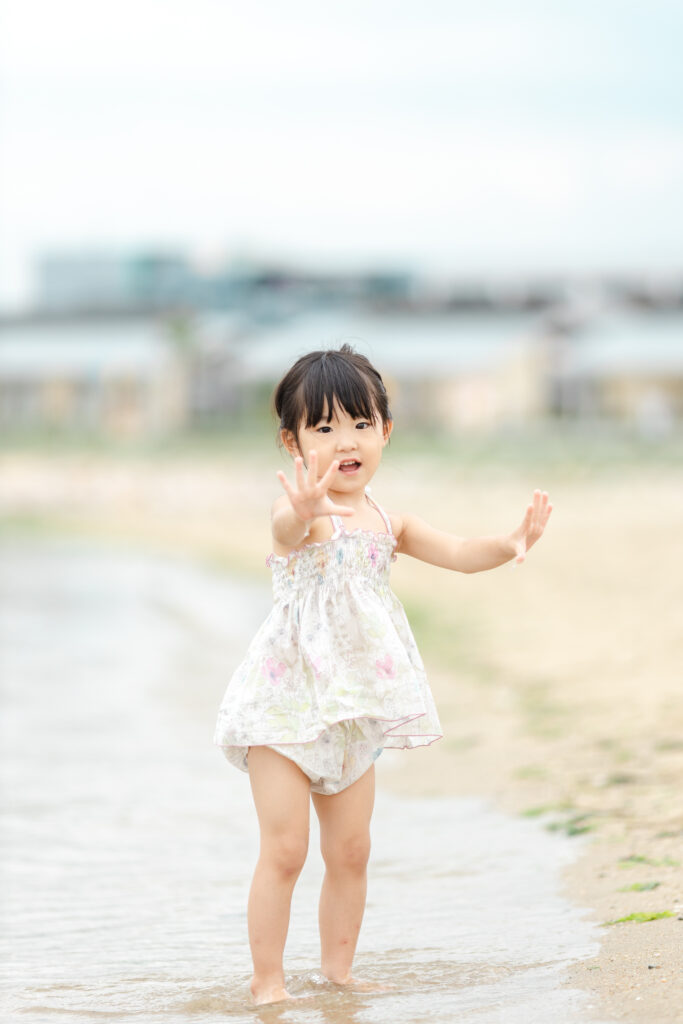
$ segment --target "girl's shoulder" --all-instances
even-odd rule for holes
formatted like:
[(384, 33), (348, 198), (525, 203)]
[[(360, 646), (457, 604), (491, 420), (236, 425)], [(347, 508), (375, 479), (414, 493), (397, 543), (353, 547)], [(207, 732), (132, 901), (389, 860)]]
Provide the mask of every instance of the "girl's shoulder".
[(387, 511), (387, 515), (391, 524), (391, 529), (393, 534), (397, 541), (399, 541), (404, 529), (404, 516), (394, 512)]

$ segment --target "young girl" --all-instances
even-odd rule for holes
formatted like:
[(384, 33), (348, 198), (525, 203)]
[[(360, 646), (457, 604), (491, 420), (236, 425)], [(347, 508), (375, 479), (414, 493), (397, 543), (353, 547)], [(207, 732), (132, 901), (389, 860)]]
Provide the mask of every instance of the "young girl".
[(401, 605), (389, 587), (389, 566), (399, 552), (465, 574), (493, 568), (514, 559), (519, 563), (542, 534), (551, 511), (547, 493), (536, 491), (520, 525), (511, 534), (465, 539), (433, 528), (417, 516), (387, 514), (368, 492), (393, 426), (382, 377), (366, 358), (345, 345), (339, 350), (313, 352), (296, 361), (274, 392), (281, 441), (294, 460), (294, 482), (277, 473), (285, 492), (272, 508), (273, 554), (267, 559), (273, 573), (274, 606), (230, 682), (219, 712), (215, 740), (231, 763), (248, 772), (260, 828), (260, 852), (249, 896), (248, 927), (254, 970), (250, 988), (257, 1005), (287, 999), (282, 962), (293, 888), (307, 855), (311, 796), (319, 821), (325, 872), (319, 907), (322, 973), (332, 982), (352, 983), (351, 967), (364, 910), (374, 792), (374, 761), (385, 747), (416, 747), (441, 738), (441, 728), (419, 654)]

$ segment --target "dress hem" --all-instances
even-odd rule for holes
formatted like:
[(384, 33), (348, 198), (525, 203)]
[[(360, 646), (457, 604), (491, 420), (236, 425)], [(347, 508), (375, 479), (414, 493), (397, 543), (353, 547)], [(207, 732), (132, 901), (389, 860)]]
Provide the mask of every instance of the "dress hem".
[[(356, 714), (336, 719), (322, 727), (318, 732), (307, 738), (298, 737), (290, 740), (284, 740), (277, 737), (264, 738), (247, 742), (219, 742), (214, 737), (214, 745), (223, 749), (236, 748), (246, 748), (250, 746), (270, 746), (274, 744), (281, 746), (297, 745), (307, 743), (314, 743), (329, 729), (333, 726), (344, 722), (359, 721), (394, 722), (395, 724), (384, 730), (384, 736), (391, 740), (403, 739), (410, 740), (417, 740), (424, 739), (430, 741), (426, 743), (416, 743), (415, 746), (427, 746), (443, 737), (443, 733), (420, 732), (400, 734), (395, 731), (424, 716), (425, 712), (421, 712), (410, 716), (404, 716), (399, 719), (389, 719), (374, 715), (360, 715)], [(404, 749), (408, 744), (396, 744), (396, 748)], [(390, 748), (395, 745), (386, 742), (383, 747)]]

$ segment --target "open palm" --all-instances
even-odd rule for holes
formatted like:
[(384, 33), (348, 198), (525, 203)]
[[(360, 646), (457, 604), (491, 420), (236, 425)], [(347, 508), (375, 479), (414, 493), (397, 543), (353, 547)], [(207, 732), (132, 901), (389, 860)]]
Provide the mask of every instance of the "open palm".
[(532, 503), (528, 505), (523, 521), (517, 529), (510, 536), (515, 548), (515, 561), (518, 565), (524, 561), (528, 550), (542, 535), (546, 526), (552, 510), (552, 506), (549, 501), (548, 493), (534, 490)]
[(300, 456), (295, 458), (295, 483), (290, 483), (283, 471), (279, 471), (277, 475), (297, 516), (306, 522), (322, 516), (336, 515), (345, 516), (354, 515), (354, 510), (348, 507), (335, 504), (327, 495), (334, 475), (339, 467), (339, 460), (333, 461), (323, 476), (318, 480), (317, 454), (313, 449), (309, 455), (309, 466), (306, 474), (304, 474), (304, 463)]

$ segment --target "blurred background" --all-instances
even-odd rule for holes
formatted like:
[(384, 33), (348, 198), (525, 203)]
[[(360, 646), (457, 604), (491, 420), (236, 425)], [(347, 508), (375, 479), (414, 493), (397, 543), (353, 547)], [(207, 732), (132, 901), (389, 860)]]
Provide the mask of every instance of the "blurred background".
[[(165, 993), (163, 973), (183, 987), (189, 916), (177, 901), (196, 873), (194, 910), (206, 914), (204, 946), (238, 935), (237, 971), (247, 972), (241, 891), (223, 921), (229, 822), (224, 800), (242, 782), (211, 747), (214, 718), (228, 678), (268, 604), (269, 511), (283, 462), (269, 405), (273, 384), (298, 355), (349, 341), (375, 362), (387, 382), (396, 426), (376, 483), (378, 501), (464, 535), (514, 530), (535, 487), (548, 488), (555, 507), (548, 531), (523, 568), (463, 577), (399, 559), (393, 575), (425, 658), (447, 736), (397, 776), (400, 793), (488, 794), (517, 810), (555, 808), (567, 833), (612, 829), (613, 855), (630, 853), (629, 828), (662, 865), (681, 832), (683, 475), (683, 9), (677, 0), (517, 0), (322, 3), (305, 0), (120, 0), (116, 3), (22, 1), (3, 4), (0, 20), (0, 667), (3, 707), (3, 782), (8, 792), (7, 926), (20, 1005), (72, 1006), (61, 982), (70, 977), (88, 1007), (157, 1005), (125, 977), (143, 972)], [(176, 926), (149, 946), (131, 930), (174, 914)], [(89, 933), (113, 919), (104, 965), (92, 961)], [(222, 1001), (224, 967), (219, 948), (214, 977)], [(56, 987), (38, 987), (50, 962)], [(243, 871), (248, 856), (230, 847)]]
[(41, 436), (140, 443), (234, 428), (262, 406), (276, 376), (301, 352), (349, 339), (375, 358), (393, 385), (395, 413), (405, 428), (486, 434), (587, 423), (662, 442), (680, 430), (683, 413), (683, 79), (678, 46), (683, 19), (678, 3), (659, 0), (649, 7), (612, 2), (484, 3), (290, 5), (174, 0), (120, 3), (108, 11), (74, 0), (55, 6), (30, 0), (4, 6), (2, 29), (2, 176), (0, 252), (0, 426), (5, 440)]

